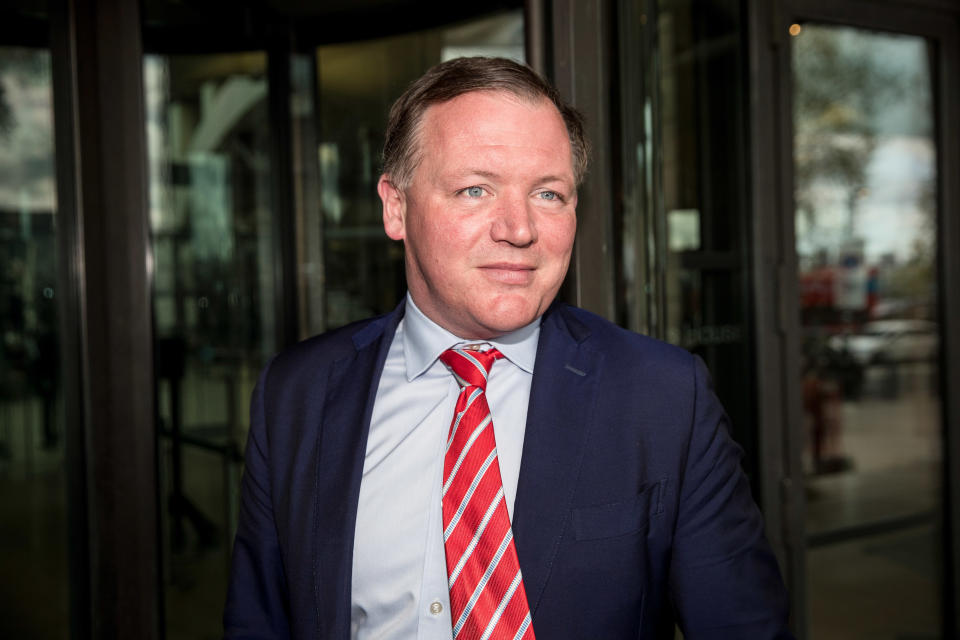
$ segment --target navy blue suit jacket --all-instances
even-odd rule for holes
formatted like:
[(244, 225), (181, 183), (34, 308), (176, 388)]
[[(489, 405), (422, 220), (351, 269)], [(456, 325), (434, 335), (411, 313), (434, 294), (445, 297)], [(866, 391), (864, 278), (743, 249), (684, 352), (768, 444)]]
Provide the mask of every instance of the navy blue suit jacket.
[[(786, 638), (787, 600), (777, 566), (764, 537), (762, 520), (739, 465), (741, 450), (728, 436), (727, 420), (700, 360), (680, 349), (621, 329), (590, 313), (555, 303), (543, 318), (533, 380), (513, 520), (516, 545), (537, 639), (672, 639), (675, 620), (689, 640)], [(225, 622), (226, 638), (349, 638), (352, 558), (359, 489), (372, 407), (388, 349), (404, 305), (391, 314), (345, 327), (303, 342), (273, 359), (262, 373), (254, 397)]]

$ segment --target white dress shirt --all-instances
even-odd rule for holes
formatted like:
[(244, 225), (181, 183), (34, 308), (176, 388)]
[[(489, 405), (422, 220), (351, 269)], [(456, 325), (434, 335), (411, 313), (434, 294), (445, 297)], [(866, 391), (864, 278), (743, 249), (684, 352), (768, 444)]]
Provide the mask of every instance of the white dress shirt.
[[(351, 622), (351, 638), (358, 640), (413, 638), (420, 640), (452, 640), (442, 522), (441, 493), (444, 447), (460, 389), (454, 377), (437, 357), (450, 347), (467, 343), (428, 319), (407, 295), (405, 315), (395, 331), (378, 387), (367, 444), (359, 500), (353, 560)], [(495, 362), (488, 379), (487, 398), (491, 410), (506, 504), (511, 518), (519, 473), (528, 404), (540, 327), (540, 318), (533, 323), (489, 342), (506, 356)]]

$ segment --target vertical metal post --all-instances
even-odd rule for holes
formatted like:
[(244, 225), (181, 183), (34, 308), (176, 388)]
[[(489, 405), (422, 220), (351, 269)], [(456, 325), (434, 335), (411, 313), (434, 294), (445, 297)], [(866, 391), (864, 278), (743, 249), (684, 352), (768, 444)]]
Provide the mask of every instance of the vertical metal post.
[(318, 151), (320, 129), (320, 99), (318, 83), (318, 54), (316, 48), (304, 48), (293, 53), (291, 63), (291, 122), (292, 126), (291, 143), (294, 198), (295, 237), (297, 242), (296, 278), (299, 304), (298, 336), (302, 339), (326, 330), (326, 317), (324, 232)]
[(792, 217), (792, 141), (787, 137), (792, 129), (792, 112), (790, 100), (790, 60), (780, 34), (779, 1), (752, 0), (747, 3), (749, 44), (749, 121), (751, 193), (752, 281), (755, 302), (754, 309), (757, 411), (760, 500), (767, 525), (767, 534), (780, 563), (790, 592), (793, 629), (799, 638), (806, 638), (805, 502), (800, 454), (802, 450), (802, 425), (796, 422), (802, 414), (796, 394), (791, 391), (798, 362), (800, 332)]
[(612, 133), (614, 109), (610, 79), (613, 67), (610, 52), (612, 40), (611, 7), (609, 2), (579, 2), (575, 0), (553, 0), (549, 4), (551, 17), (552, 65), (547, 74), (564, 97), (583, 113), (586, 119), (586, 132), (593, 148), (589, 171), (578, 195), (578, 233), (567, 283), (566, 297), (575, 304), (612, 320), (615, 316), (614, 301), (614, 265), (612, 241), (612, 219), (616, 203), (613, 196), (612, 161), (615, 146)]
[(82, 488), (71, 488), (71, 523), (86, 521), (87, 526), (75, 533), (85, 550), (73, 550), (71, 563), (74, 579), (86, 577), (88, 588), (72, 593), (74, 637), (121, 638), (157, 638), (159, 634), (159, 598), (153, 372), (145, 136), (142, 90), (142, 60), (139, 4), (116, 0), (63, 0), (54, 11), (56, 135), (62, 269), (66, 284), (64, 344), (69, 474)]
[(67, 482), (67, 537), (68, 543), (70, 637), (76, 640), (89, 639), (91, 630), (90, 565), (86, 436), (88, 426), (84, 417), (84, 365), (83, 258), (82, 236), (79, 215), (79, 187), (75, 170), (77, 149), (74, 137), (77, 124), (76, 85), (76, 47), (71, 3), (57, 2), (50, 5), (50, 32), (54, 113), (55, 165), (57, 196), (58, 307), (60, 344), (62, 404)]
[(956, 637), (960, 630), (960, 300), (956, 294), (960, 289), (960, 131), (955, 116), (960, 110), (960, 13), (955, 8), (952, 22), (945, 21), (944, 34), (936, 49), (938, 56), (934, 69), (939, 89), (936, 99), (938, 130), (936, 134), (939, 151), (938, 174), (940, 178), (939, 224), (940, 289), (938, 299), (940, 305), (942, 334), (945, 343), (942, 350), (941, 395), (944, 400), (944, 503), (945, 507), (944, 530), (946, 553), (944, 589), (944, 637)]
[(271, 171), (273, 222), (274, 287), (276, 334), (275, 348), (279, 350), (296, 342), (298, 338), (297, 245), (294, 203), (291, 107), (290, 103), (291, 79), (292, 31), (288, 29), (272, 37), (268, 53), (268, 83), (269, 125), (271, 129), (270, 163)]
[(550, 53), (552, 48), (550, 42), (550, 28), (549, 3), (542, 0), (524, 0), (524, 28), (525, 56), (528, 65), (539, 73), (550, 78)]

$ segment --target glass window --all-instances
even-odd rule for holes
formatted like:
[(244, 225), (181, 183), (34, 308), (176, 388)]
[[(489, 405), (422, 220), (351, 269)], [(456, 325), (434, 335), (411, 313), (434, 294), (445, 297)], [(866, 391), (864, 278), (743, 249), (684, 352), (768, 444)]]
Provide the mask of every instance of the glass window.
[(267, 54), (259, 51), (200, 55), (147, 55), (144, 62), (154, 283), (154, 312), (166, 635), (171, 638), (219, 637), (226, 588), (250, 398), (259, 371), (269, 356), (284, 346), (278, 343), (279, 310), (277, 220), (281, 215), (273, 192), (288, 179), (293, 188), (299, 332), (304, 336), (393, 308), (403, 295), (402, 246), (389, 242), (383, 231), (376, 185), (384, 127), (389, 106), (410, 81), (441, 59), (463, 54), (523, 55), (522, 12), (516, 11), (383, 39), (320, 46), (313, 57), (289, 52), (292, 176), (277, 176), (271, 135), (288, 124), (270, 121)]
[(749, 474), (755, 469), (755, 403), (753, 399), (750, 280), (745, 112), (744, 48), (742, 3), (735, 0), (637, 2), (624, 0), (618, 6), (620, 17), (621, 103), (623, 135), (623, 214), (620, 220), (618, 295), (619, 321), (627, 327), (679, 345), (703, 357), (711, 371), (718, 394), (732, 420), (733, 435), (746, 451), (745, 466)]
[(248, 427), (248, 402), (258, 371), (277, 348), (269, 145), (271, 132), (267, 106), (266, 54), (259, 52), (208, 55), (145, 56), (144, 65), (154, 283), (155, 356), (161, 485), (161, 513), (167, 634), (169, 638), (219, 636), (235, 516), (241, 456)]
[(941, 531), (942, 418), (939, 387), (940, 330), (937, 325), (937, 170), (929, 44), (922, 38), (805, 23), (791, 37), (794, 85), (794, 147), (796, 248), (799, 264), (803, 350), (802, 393), (806, 433), (807, 559), (810, 629), (813, 638), (869, 638), (939, 637), (942, 570)]
[(0, 566), (4, 577), (0, 582), (0, 638), (66, 638), (69, 630), (65, 453), (60, 366), (56, 231), (57, 207), (54, 170), (53, 113), (49, 51), (39, 49), (0, 47)]
[(524, 60), (523, 11), (516, 10), (433, 29), (374, 40), (322, 46), (317, 49), (317, 79), (319, 100), (319, 139), (318, 150), (321, 192), (319, 209), (306, 223), (323, 235), (322, 258), (319, 251), (306, 257), (308, 266), (322, 260), (324, 276), (310, 283), (310, 287), (323, 287), (326, 303), (325, 318), (309, 318), (311, 333), (391, 310), (405, 293), (402, 245), (389, 240), (384, 233), (376, 184), (380, 174), (380, 155), (389, 107), (408, 85), (434, 64), (460, 55), (492, 55)]

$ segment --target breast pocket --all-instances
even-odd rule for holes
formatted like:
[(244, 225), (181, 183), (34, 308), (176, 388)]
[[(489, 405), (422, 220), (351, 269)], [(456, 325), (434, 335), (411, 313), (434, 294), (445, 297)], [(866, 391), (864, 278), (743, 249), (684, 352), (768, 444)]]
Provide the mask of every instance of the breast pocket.
[(651, 519), (663, 511), (663, 492), (666, 482), (666, 478), (642, 485), (635, 497), (627, 500), (575, 508), (572, 514), (572, 521), (574, 536), (577, 541), (594, 540), (629, 535), (644, 531), (648, 528)]

